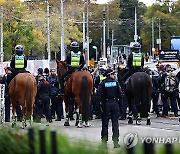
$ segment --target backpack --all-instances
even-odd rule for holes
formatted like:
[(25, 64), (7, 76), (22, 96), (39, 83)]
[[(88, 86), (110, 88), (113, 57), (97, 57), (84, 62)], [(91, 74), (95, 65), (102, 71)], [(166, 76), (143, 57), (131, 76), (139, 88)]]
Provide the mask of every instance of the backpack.
[(176, 86), (176, 80), (175, 76), (168, 74), (165, 79), (165, 91), (169, 92), (173, 92), (175, 90)]

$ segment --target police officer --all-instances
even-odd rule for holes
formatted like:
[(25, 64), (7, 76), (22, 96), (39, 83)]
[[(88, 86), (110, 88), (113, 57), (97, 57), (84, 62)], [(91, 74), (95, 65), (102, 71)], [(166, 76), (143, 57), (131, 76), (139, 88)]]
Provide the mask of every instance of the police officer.
[(140, 53), (141, 45), (139, 42), (134, 42), (132, 45), (132, 52), (129, 56), (128, 58), (127, 67), (130, 70), (122, 77), (121, 81), (124, 83), (128, 77), (129, 77), (133, 74), (138, 71), (141, 71), (143, 69), (144, 63), (144, 58), (141, 52)]
[(44, 77), (46, 81), (49, 81), (49, 77), (50, 73), (48, 68), (45, 68), (44, 71)]
[(10, 65), (10, 66), (12, 69), (12, 78), (14, 78), (18, 73), (22, 73), (26, 72), (25, 68), (27, 67), (27, 59), (24, 54), (24, 47), (21, 45), (16, 45), (15, 48), (15, 54), (12, 58)]
[(51, 105), (52, 103), (51, 108), (51, 113), (52, 117), (55, 117), (55, 111), (57, 115), (57, 119), (54, 121), (61, 121), (61, 117), (63, 116), (63, 106), (62, 104), (63, 100), (61, 96), (59, 95), (60, 93), (59, 88), (58, 77), (57, 77), (55, 69), (51, 69), (50, 71), (49, 82), (50, 86), (51, 84)]
[(102, 126), (101, 137), (103, 144), (104, 142), (107, 147), (108, 135), (108, 130), (109, 116), (111, 117), (112, 123), (112, 128), (113, 134), (112, 139), (114, 143), (114, 148), (117, 148), (121, 146), (118, 144), (119, 138), (119, 126), (118, 122), (119, 112), (118, 99), (121, 100), (121, 97), (122, 91), (118, 82), (113, 78), (115, 78), (114, 74), (115, 75), (114, 71), (112, 69), (108, 69), (107, 68), (106, 73), (107, 78), (101, 82), (101, 83), (98, 88), (97, 94), (99, 99), (102, 100), (102, 107), (103, 111), (102, 118)]
[(44, 109), (45, 115), (48, 122), (51, 123), (52, 121), (51, 115), (50, 104), (50, 93), (51, 91), (49, 82), (44, 79), (43, 76), (39, 76), (39, 82), (37, 88), (37, 92), (39, 96), (40, 101), (42, 104), (42, 106), (43, 108), (39, 108), (38, 112), (39, 116), (42, 116), (43, 110)]
[(78, 70), (83, 68), (83, 67), (85, 63), (84, 57), (82, 53), (79, 50), (79, 44), (76, 42), (72, 42), (70, 46), (71, 48), (71, 52), (67, 54), (66, 62), (68, 69), (61, 77), (60, 81), (61, 91), (61, 95), (65, 94), (64, 93), (64, 84), (65, 80), (64, 80), (66, 76), (70, 74), (76, 69)]

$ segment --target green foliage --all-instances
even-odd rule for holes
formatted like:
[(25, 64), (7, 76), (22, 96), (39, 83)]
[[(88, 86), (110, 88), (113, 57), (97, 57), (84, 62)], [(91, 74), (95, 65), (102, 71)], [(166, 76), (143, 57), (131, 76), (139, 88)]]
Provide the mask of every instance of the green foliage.
[(9, 154), (28, 154), (29, 148), (27, 142), (27, 138), (21, 134), (19, 133), (15, 133), (17, 134), (12, 133), (12, 131), (4, 130), (5, 129), (0, 129), (0, 153)]
[[(144, 16), (144, 20), (146, 24), (145, 24), (141, 30), (141, 36), (145, 50), (148, 50), (151, 43), (152, 37), (152, 32), (151, 28), (152, 22), (152, 17), (154, 20), (154, 25), (155, 43), (159, 36), (159, 23), (160, 21), (161, 29), (161, 35), (162, 49), (170, 49), (170, 39), (172, 35), (178, 36), (180, 35), (180, 31), (179, 26), (180, 28), (178, 12), (180, 9), (180, 0), (179, 1), (173, 4), (173, 6), (169, 6), (167, 2), (165, 0), (163, 3), (159, 4), (155, 4), (149, 7), (148, 7), (147, 11)], [(158, 45), (155, 45), (156, 48), (158, 48)]]

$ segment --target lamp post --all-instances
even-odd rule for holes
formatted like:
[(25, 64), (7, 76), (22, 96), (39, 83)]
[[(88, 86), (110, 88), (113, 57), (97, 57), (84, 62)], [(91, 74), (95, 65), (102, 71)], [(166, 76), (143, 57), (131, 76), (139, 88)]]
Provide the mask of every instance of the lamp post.
[(60, 13), (61, 27), (61, 60), (65, 60), (65, 56), (64, 43), (64, 17), (63, 4), (63, 0), (60, 0)]
[(3, 62), (4, 58), (3, 45), (3, 6), (1, 6), (1, 28), (0, 31), (1, 35), (0, 39), (1, 37), (0, 44), (0, 62)]
[(106, 22), (105, 24), (106, 12), (104, 7), (103, 14), (103, 58), (106, 58), (106, 43), (105, 38), (106, 40), (105, 36), (106, 38), (105, 34), (105, 30)]

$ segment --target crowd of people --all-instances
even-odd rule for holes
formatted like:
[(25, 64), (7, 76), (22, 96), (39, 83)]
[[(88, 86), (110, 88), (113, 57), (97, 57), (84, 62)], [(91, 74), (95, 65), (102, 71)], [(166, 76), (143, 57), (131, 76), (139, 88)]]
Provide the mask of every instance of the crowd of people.
[[(128, 106), (124, 90), (125, 85), (128, 78), (134, 73), (139, 71), (143, 71), (150, 75), (152, 79), (153, 87), (152, 97), (153, 111), (151, 111), (156, 113), (157, 117), (167, 117), (170, 110), (173, 111), (175, 117), (178, 117), (178, 109), (180, 108), (179, 87), (180, 73), (174, 74), (173, 68), (169, 65), (156, 64), (157, 70), (152, 70), (148, 68), (144, 68), (144, 58), (141, 52), (140, 53), (141, 45), (137, 42), (135, 42), (132, 47), (132, 52), (129, 56), (127, 62), (127, 67), (126, 65), (127, 72), (123, 76), (119, 78), (118, 75), (126, 66), (118, 65), (116, 70), (110, 66), (106, 69), (99, 68), (99, 66), (93, 69), (87, 68), (83, 68), (85, 63), (84, 58), (81, 52), (79, 52), (79, 44), (76, 42), (71, 42), (71, 51), (67, 57), (67, 63), (68, 71), (60, 77), (60, 81), (55, 68), (48, 69), (38, 68), (37, 71), (37, 76), (35, 76), (37, 83), (37, 93), (36, 100), (34, 106), (34, 111), (33, 116), (35, 122), (41, 122), (41, 118), (45, 116), (46, 120), (51, 124), (54, 118), (57, 121), (61, 121), (62, 117), (64, 119), (63, 106), (64, 84), (66, 76), (72, 73), (76, 69), (80, 70), (82, 69), (90, 71), (94, 80), (94, 92), (91, 101), (91, 114), (90, 119), (102, 119), (102, 125), (101, 138), (103, 142), (107, 145), (108, 137), (108, 125), (110, 117), (112, 122), (113, 135), (112, 139), (114, 142), (114, 147), (117, 148), (119, 147), (118, 140), (119, 142), (119, 129), (118, 120), (125, 120), (127, 117), (127, 110)], [(24, 69), (27, 67), (27, 60), (24, 54), (24, 47), (18, 44), (15, 48), (15, 54), (12, 58), (10, 66), (5, 68), (5, 75), (1, 78), (0, 83), (5, 85), (5, 122), (10, 122), (10, 102), (8, 94), (8, 87), (11, 80), (19, 73), (28, 72)], [(70, 105), (70, 120), (74, 120), (73, 114), (74, 110), (74, 99), (72, 98)], [(17, 102), (16, 109), (17, 115), (17, 119), (21, 121), (22, 115), (20, 106)], [(159, 105), (159, 98), (161, 98), (162, 103)], [(162, 109), (162, 115), (160, 111), (161, 111)]]

